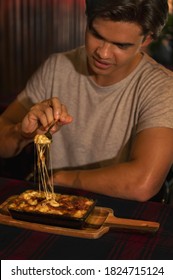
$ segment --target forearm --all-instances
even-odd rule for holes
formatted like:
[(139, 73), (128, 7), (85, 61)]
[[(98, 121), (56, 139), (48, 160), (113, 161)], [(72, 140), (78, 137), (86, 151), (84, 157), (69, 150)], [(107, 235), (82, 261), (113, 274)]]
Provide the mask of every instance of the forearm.
[(140, 201), (146, 200), (153, 196), (157, 193), (159, 185), (158, 181), (151, 183), (150, 176), (148, 171), (141, 168), (137, 167), (135, 163), (124, 163), (114, 166), (110, 167), (91, 170), (73, 171), (62, 171), (55, 174), (54, 178), (54, 182), (61, 185), (77, 188), (106, 195), (125, 199), (142, 200)]
[(6, 123), (4, 126), (4, 124), (1, 120), (0, 123), (0, 128), (1, 126), (0, 133), (0, 157), (7, 158), (15, 156), (19, 154), (26, 145), (33, 141), (33, 138), (27, 138), (23, 133), (22, 135), (21, 125), (20, 123), (16, 124)]

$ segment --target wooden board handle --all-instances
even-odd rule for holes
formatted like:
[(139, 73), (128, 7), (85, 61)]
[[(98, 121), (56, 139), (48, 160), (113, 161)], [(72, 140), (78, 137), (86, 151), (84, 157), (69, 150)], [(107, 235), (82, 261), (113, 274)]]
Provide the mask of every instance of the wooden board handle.
[(156, 232), (159, 228), (160, 224), (156, 222), (147, 221), (143, 220), (137, 220), (121, 218), (118, 218), (111, 214), (109, 214), (105, 222), (104, 221), (104, 226), (114, 227), (117, 228), (131, 229), (145, 231)]

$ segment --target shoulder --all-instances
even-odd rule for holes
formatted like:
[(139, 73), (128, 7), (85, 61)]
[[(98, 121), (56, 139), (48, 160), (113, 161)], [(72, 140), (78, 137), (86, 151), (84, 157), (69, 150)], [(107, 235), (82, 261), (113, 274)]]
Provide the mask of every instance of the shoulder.
[(144, 53), (143, 58), (139, 65), (137, 67), (135, 71), (135, 74), (134, 81), (137, 85), (138, 93), (141, 96), (147, 97), (151, 96), (155, 96), (166, 93), (166, 94), (171, 93), (171, 89), (173, 88), (173, 72), (165, 67), (158, 63), (147, 54)]
[(141, 72), (143, 72), (144, 73), (146, 78), (153, 79), (155, 80), (153, 81), (166, 81), (173, 82), (173, 71), (170, 70), (164, 66), (155, 61), (153, 58), (148, 55), (149, 54), (144, 53), (144, 55), (141, 67)]
[(85, 64), (86, 66), (85, 60), (86, 62), (85, 56), (86, 58), (85, 52), (85, 48), (83, 47), (78, 47), (78, 48), (65, 52), (54, 53), (49, 56), (38, 68), (33, 74), (30, 79), (30, 81), (35, 80), (40, 80), (40, 79), (46, 83), (58, 76), (59, 78), (64, 76), (65, 73), (65, 77), (71, 72), (75, 73), (80, 72), (78, 69), (86, 69)]
[(84, 46), (80, 46), (80, 47), (73, 49), (69, 51), (57, 53), (51, 54), (44, 63), (43, 66), (46, 67), (53, 67), (54, 69), (57, 67), (63, 67), (63, 68), (67, 66), (69, 67), (71, 65), (75, 66), (84, 62), (86, 57), (85, 48)]

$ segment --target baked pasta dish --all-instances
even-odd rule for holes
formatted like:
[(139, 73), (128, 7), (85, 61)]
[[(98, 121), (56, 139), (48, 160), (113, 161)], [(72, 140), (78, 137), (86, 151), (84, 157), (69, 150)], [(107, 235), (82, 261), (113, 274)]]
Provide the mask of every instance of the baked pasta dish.
[(9, 211), (25, 212), (39, 214), (43, 214), (63, 216), (82, 219), (94, 206), (94, 200), (86, 197), (74, 195), (62, 194), (56, 193), (52, 194), (51, 192), (46, 194), (42, 191), (28, 190), (18, 196), (10, 203), (8, 207)]

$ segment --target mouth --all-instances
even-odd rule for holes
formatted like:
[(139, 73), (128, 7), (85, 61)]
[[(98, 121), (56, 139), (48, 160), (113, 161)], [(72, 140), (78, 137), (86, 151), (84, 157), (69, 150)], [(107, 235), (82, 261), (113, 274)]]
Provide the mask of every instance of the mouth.
[(104, 60), (99, 59), (95, 57), (93, 57), (93, 62), (95, 67), (100, 68), (98, 69), (106, 70), (112, 67), (112, 63), (109, 62)]

